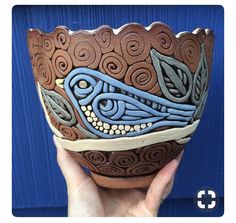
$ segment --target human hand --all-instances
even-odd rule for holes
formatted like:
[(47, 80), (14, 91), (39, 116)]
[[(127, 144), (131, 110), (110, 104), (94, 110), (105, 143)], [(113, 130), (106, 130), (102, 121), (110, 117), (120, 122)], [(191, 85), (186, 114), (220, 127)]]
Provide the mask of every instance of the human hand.
[(176, 170), (180, 162), (183, 152), (175, 159), (170, 162), (159, 171), (153, 180), (147, 191), (140, 189), (110, 189), (97, 186), (91, 177), (84, 172), (82, 168), (70, 155), (67, 151), (62, 148), (60, 144), (56, 141), (54, 136), (54, 142), (57, 148), (57, 160), (66, 181), (68, 196), (68, 217), (116, 216), (122, 216), (139, 217), (143, 216), (152, 217), (156, 216), (162, 201), (168, 196), (172, 189)]

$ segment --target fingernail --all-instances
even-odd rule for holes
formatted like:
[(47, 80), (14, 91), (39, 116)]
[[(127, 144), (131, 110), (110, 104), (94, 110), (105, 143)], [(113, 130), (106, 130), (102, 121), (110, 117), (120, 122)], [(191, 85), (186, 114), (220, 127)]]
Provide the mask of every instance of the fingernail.
[(175, 158), (178, 162), (179, 163), (183, 155), (184, 151), (185, 150), (182, 150), (179, 155)]

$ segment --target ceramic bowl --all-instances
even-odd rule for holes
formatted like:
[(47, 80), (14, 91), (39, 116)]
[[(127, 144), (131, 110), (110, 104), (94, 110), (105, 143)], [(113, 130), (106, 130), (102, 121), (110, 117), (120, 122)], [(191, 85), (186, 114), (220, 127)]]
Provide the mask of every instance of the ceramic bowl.
[(94, 30), (81, 30), (74, 32), (63, 26), (59, 26), (52, 33), (46, 33), (38, 29), (29, 29), (28, 34), (28, 46), (36, 85), (39, 96), (47, 121), (57, 140), (73, 157), (76, 161), (89, 169), (92, 177), (97, 184), (104, 187), (119, 188), (131, 188), (148, 186), (157, 172), (166, 164), (180, 153), (198, 126), (208, 93), (214, 37), (211, 30), (198, 28), (192, 32), (182, 32), (176, 35), (166, 24), (156, 22), (147, 27), (133, 23), (127, 24), (118, 29), (113, 29), (108, 26), (102, 26)]

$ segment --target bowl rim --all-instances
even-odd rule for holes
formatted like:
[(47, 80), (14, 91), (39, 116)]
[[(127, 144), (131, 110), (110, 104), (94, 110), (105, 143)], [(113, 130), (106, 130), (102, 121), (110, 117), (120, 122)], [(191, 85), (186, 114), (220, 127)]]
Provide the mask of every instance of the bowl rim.
[(74, 31), (68, 28), (67, 26), (61, 25), (56, 26), (53, 31), (49, 32), (47, 32), (39, 28), (29, 28), (28, 30), (28, 34), (32, 32), (38, 32), (39, 34), (51, 36), (59, 30), (62, 29), (68, 33), (71, 36), (79, 34), (89, 34), (93, 35), (95, 34), (102, 29), (107, 28), (105, 29), (110, 29), (116, 36), (120, 34), (125, 29), (134, 27), (138, 27), (144, 29), (148, 32), (157, 26), (161, 26), (167, 28), (176, 38), (180, 38), (182, 36), (187, 34), (200, 35), (204, 38), (206, 36), (214, 36), (214, 33), (212, 29), (208, 28), (202, 28), (198, 27), (193, 30), (192, 32), (190, 31), (182, 31), (178, 33), (175, 33), (171, 28), (171, 27), (164, 23), (162, 22), (156, 21), (147, 26), (143, 26), (142, 24), (134, 22), (128, 23), (126, 23), (121, 26), (117, 28), (112, 28), (111, 26), (107, 25), (102, 25), (97, 27), (97, 28), (89, 30), (90, 29), (82, 29), (74, 30)]

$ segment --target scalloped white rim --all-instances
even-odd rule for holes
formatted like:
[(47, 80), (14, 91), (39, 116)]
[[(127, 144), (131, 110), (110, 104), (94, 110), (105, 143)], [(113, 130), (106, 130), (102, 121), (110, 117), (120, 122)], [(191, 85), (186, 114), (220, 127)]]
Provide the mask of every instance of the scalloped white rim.
[(73, 141), (66, 140), (56, 136), (56, 140), (60, 143), (63, 148), (69, 150), (78, 152), (91, 150), (104, 151), (122, 151), (134, 149), (153, 144), (173, 140), (177, 141), (184, 138), (189, 135), (193, 133), (196, 129), (198, 125), (200, 120), (197, 120), (192, 124), (185, 127), (168, 129), (166, 130), (155, 132), (134, 137), (124, 137), (112, 139), (85, 139)]

